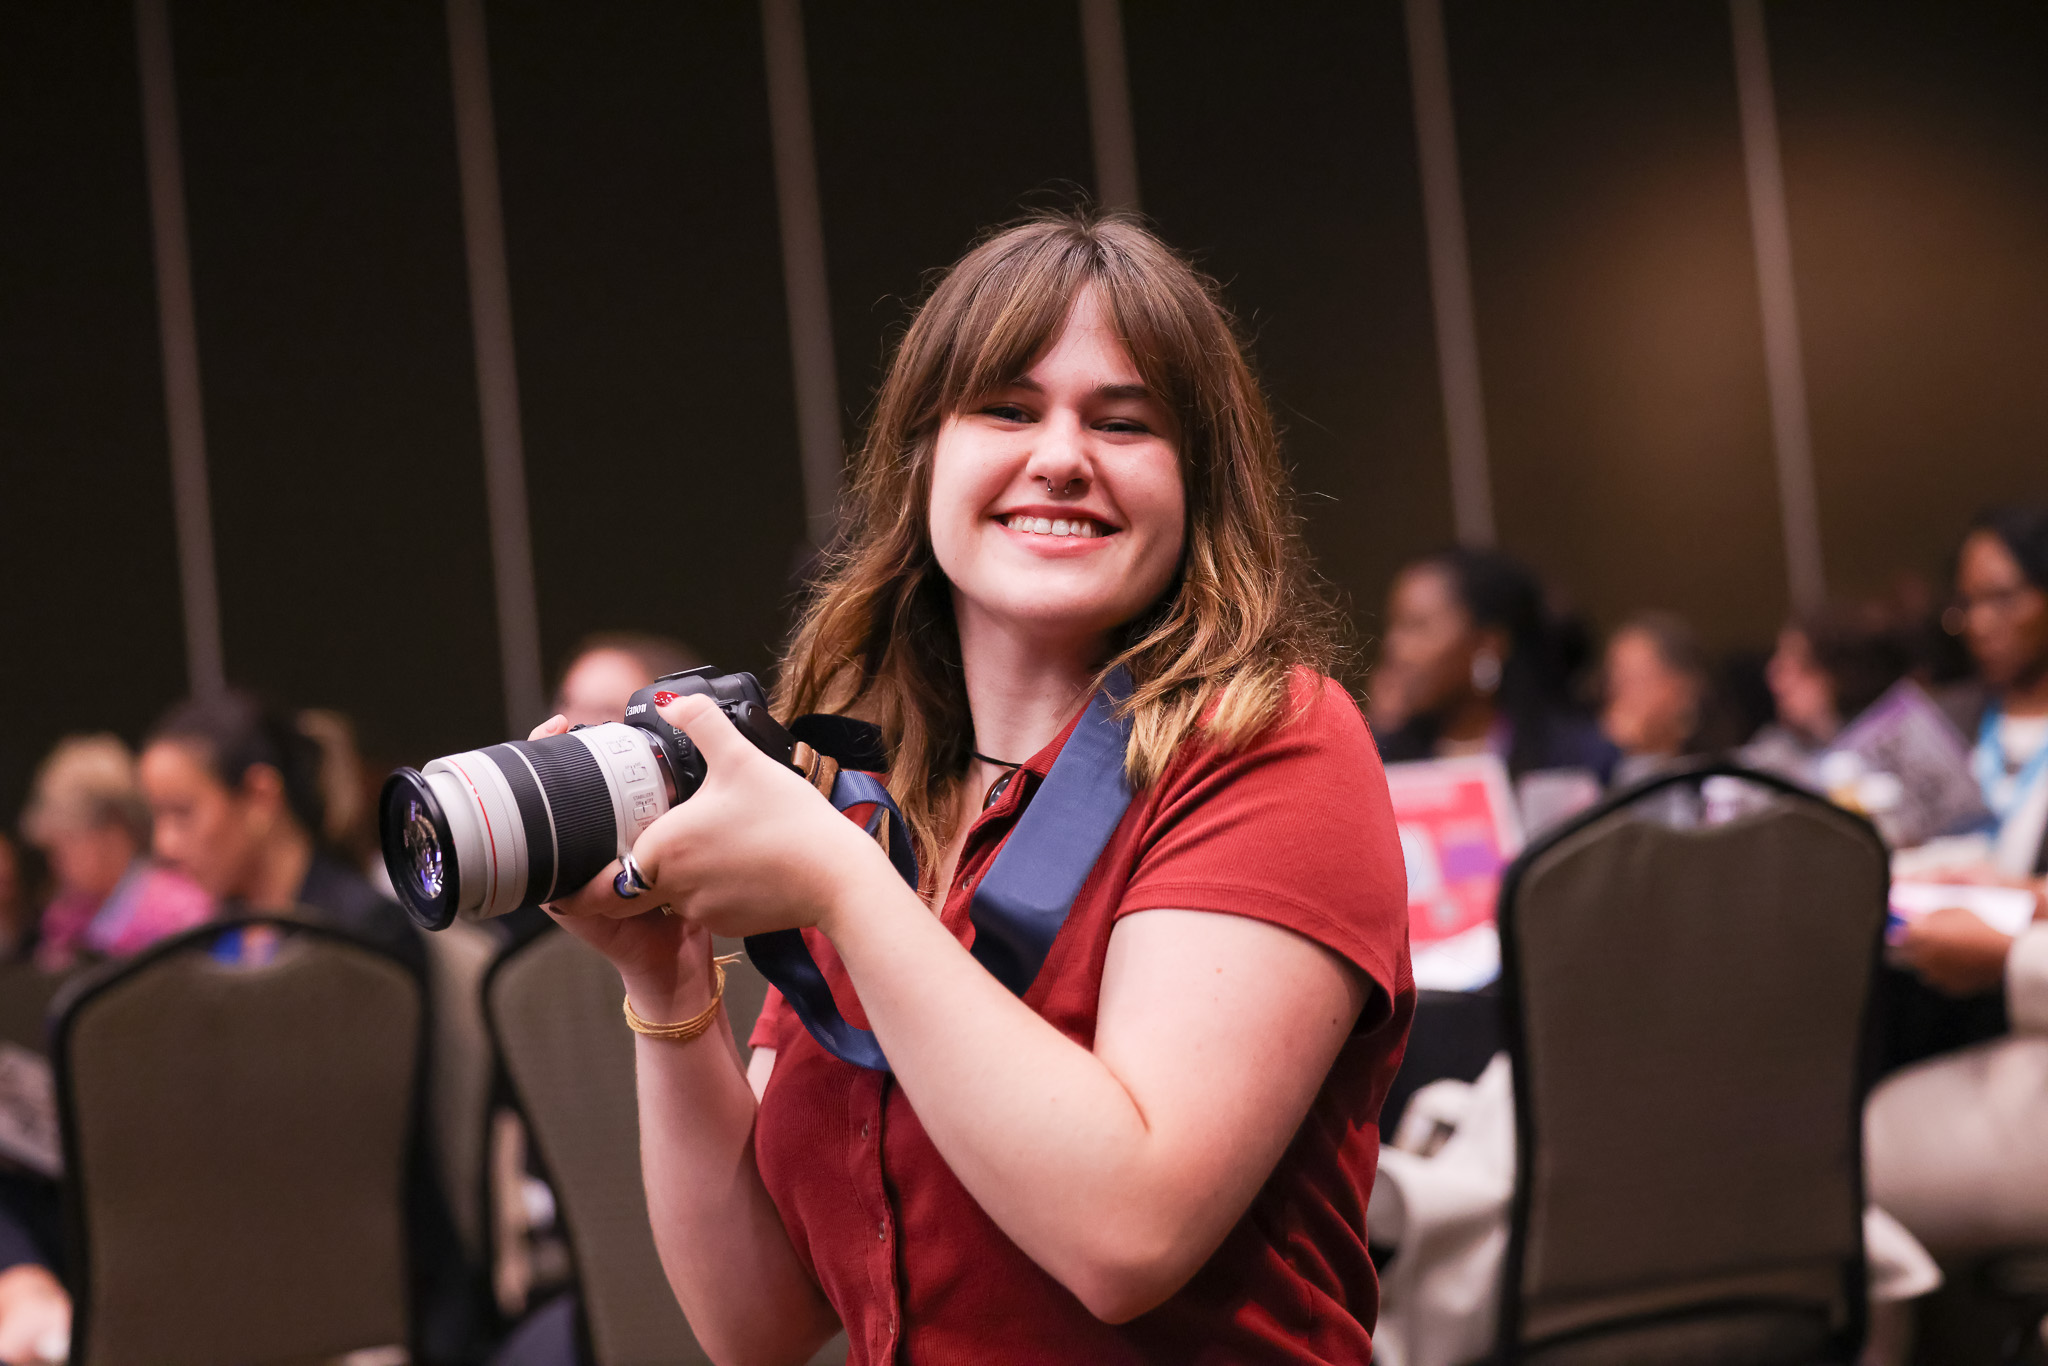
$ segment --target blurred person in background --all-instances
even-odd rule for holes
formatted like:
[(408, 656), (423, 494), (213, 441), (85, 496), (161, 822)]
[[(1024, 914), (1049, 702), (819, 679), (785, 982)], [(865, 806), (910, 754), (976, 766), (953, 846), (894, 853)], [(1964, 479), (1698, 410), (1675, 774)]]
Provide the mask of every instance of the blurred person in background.
[(1977, 778), (1997, 823), (1982, 864), (1951, 870), (1958, 880), (1999, 882), (2033, 891), (2036, 920), (2016, 936), (2006, 935), (1964, 909), (1939, 910), (1909, 923), (1895, 939), (1895, 957), (1937, 990), (1959, 997), (2004, 991), (2009, 1033), (1903, 1068), (1874, 1091), (1866, 1113), (1867, 1169), (1872, 1198), (1900, 1219), (1938, 1257), (1955, 1262), (2008, 1248), (2048, 1246), (2048, 959), (2043, 873), (2048, 871), (2048, 509), (2003, 508), (1979, 517), (1957, 557), (1955, 615), (1989, 698), (1974, 753)]
[(116, 957), (131, 955), (163, 938), (206, 921), (213, 912), (212, 898), (189, 878), (150, 859), (151, 818), (140, 789), (134, 757), (122, 740), (110, 734), (71, 737), (61, 740), (37, 771), (21, 826), (26, 839), (46, 853), (55, 891), (43, 913), (36, 955), (38, 965), (51, 972), (69, 967), (82, 955)]
[(378, 779), (368, 771), (358, 743), (354, 724), (346, 714), (330, 709), (303, 709), (296, 715), (296, 728), (314, 742), (320, 753), (318, 784), (322, 802), (321, 838), (328, 848), (370, 873), (382, 867), (374, 799)]
[(1712, 671), (1695, 633), (1683, 619), (1669, 612), (1651, 611), (1632, 616), (1610, 638), (1603, 661), (1601, 730), (1622, 756), (1615, 769), (1614, 782), (1624, 784), (1646, 778), (1680, 759), (1719, 748), (1726, 740), (1718, 731)]
[(1542, 770), (1585, 770), (1604, 783), (1611, 777), (1618, 753), (1593, 723), (1569, 705), (1567, 677), (1541, 587), (1531, 571), (1499, 552), (1461, 547), (1426, 555), (1402, 568), (1390, 592), (1381, 658), (1372, 680), (1373, 712), (1382, 757), (1388, 762), (1481, 753), (1497, 754), (1515, 779)]
[(1889, 615), (1875, 605), (1834, 604), (1801, 616), (1782, 628), (1765, 670), (1776, 716), (1743, 747), (1740, 757), (1743, 763), (1814, 787), (1819, 783), (1814, 769), (1818, 759), (1844, 727), (1906, 674), (1914, 660)]
[(388, 950), (418, 968), (424, 961), (418, 933), (396, 904), (376, 891), (348, 861), (328, 850), (321, 780), (322, 752), (315, 740), (244, 692), (230, 692), (184, 702), (171, 710), (150, 735), (141, 760), (142, 783), (153, 815), (156, 852), (236, 913), (287, 915), (303, 913)]
[(580, 640), (564, 669), (555, 696), (554, 711), (574, 725), (592, 725), (621, 720), (631, 694), (662, 676), (701, 666), (705, 661), (681, 642), (659, 636), (633, 632), (601, 632)]

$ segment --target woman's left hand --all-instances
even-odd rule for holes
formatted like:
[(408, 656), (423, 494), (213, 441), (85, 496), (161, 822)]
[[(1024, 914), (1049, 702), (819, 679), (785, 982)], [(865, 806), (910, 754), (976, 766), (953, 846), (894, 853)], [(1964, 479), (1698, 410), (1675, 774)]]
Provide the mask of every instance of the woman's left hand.
[(705, 759), (707, 776), (696, 793), (652, 823), (637, 839), (632, 854), (652, 887), (636, 904), (669, 906), (678, 917), (721, 936), (736, 937), (815, 924), (867, 860), (887, 866), (886, 856), (861, 828), (836, 810), (798, 772), (769, 758), (744, 737), (710, 699), (689, 694), (660, 709), (663, 717), (686, 733)]

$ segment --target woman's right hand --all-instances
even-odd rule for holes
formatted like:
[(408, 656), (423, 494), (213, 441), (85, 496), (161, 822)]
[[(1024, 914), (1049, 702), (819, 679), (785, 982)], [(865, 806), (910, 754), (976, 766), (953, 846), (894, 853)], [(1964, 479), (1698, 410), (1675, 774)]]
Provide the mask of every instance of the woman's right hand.
[[(649, 1020), (668, 1021), (687, 1019), (701, 1012), (710, 1000), (711, 936), (660, 910), (649, 898), (622, 899), (613, 888), (620, 865), (615, 859), (586, 886), (543, 907), (559, 925), (603, 954), (620, 973), (636, 1011)], [(530, 741), (568, 732), (568, 719), (558, 714), (531, 731)]]

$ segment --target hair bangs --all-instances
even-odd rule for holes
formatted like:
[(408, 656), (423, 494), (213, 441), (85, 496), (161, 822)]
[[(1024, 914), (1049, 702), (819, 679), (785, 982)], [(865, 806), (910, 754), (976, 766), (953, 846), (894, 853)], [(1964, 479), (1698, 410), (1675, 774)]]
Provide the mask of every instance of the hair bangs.
[[(946, 340), (946, 364), (936, 393), (936, 416), (940, 419), (962, 411), (1022, 378), (1035, 361), (1056, 342), (1077, 298), (1093, 276), (1085, 247), (1048, 240), (1034, 250), (1000, 262), (969, 285), (958, 309), (945, 310), (951, 334)], [(937, 293), (930, 306), (942, 306)], [(977, 251), (997, 245), (993, 241)]]

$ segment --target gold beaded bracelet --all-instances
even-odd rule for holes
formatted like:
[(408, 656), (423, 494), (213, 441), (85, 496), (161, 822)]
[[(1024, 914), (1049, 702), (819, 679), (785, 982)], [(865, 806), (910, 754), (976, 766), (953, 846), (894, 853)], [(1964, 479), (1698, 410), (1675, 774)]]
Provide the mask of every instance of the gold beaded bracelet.
[(715, 979), (712, 1000), (703, 1012), (687, 1020), (674, 1023), (659, 1023), (647, 1021), (635, 1011), (628, 996), (622, 1003), (626, 1021), (634, 1032), (655, 1039), (676, 1042), (687, 1042), (698, 1037), (708, 1030), (719, 1013), (726, 980), (725, 966), (738, 960), (740, 955), (735, 953), (714, 958)]

